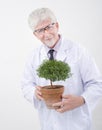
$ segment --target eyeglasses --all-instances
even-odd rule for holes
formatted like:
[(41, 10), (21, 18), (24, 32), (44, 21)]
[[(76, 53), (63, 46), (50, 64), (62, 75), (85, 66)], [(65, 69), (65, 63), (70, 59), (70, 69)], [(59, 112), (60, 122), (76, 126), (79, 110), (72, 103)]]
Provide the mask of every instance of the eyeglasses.
[(47, 31), (51, 31), (53, 29), (53, 25), (56, 23), (52, 23), (43, 28), (35, 30), (34, 33), (38, 34), (36, 35), (40, 35), (44, 34), (45, 30)]

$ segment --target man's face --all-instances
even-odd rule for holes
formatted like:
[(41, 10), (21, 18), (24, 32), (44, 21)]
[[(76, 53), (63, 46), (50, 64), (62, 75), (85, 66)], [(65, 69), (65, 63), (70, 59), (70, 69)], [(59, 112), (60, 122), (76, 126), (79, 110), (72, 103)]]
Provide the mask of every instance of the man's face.
[(59, 25), (58, 27), (58, 23), (52, 23), (51, 20), (46, 20), (37, 25), (35, 29), (34, 34), (39, 40), (47, 46), (51, 48), (53, 48), (59, 39), (58, 31)]

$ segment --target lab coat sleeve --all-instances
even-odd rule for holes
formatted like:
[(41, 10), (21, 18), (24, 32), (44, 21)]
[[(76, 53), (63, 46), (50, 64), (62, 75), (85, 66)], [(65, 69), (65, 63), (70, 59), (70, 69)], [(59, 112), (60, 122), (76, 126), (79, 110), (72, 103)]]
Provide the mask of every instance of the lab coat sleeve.
[(98, 103), (98, 98), (99, 100), (102, 96), (102, 77), (97, 67), (93, 58), (84, 50), (84, 52), (81, 56), (79, 64), (80, 68), (80, 74), (81, 72), (82, 81), (84, 86), (83, 90), (84, 88), (84, 93), (81, 95), (84, 97), (85, 101), (88, 106), (88, 108), (91, 110), (89, 111), (93, 110), (96, 105), (97, 101)]
[(25, 67), (22, 80), (21, 81), (21, 88), (24, 96), (29, 102), (33, 103), (35, 108), (38, 108), (40, 104), (41, 101), (36, 98), (35, 94), (36, 84), (35, 77), (33, 71), (34, 73), (33, 66), (33, 57), (35, 56), (29, 56), (29, 57), (25, 65)]

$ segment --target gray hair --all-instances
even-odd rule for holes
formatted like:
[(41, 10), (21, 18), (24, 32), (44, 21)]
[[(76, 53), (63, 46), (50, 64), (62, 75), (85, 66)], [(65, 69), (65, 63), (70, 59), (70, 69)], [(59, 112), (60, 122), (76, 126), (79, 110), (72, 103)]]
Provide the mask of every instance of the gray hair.
[(53, 22), (57, 22), (57, 20), (55, 16), (51, 10), (47, 8), (39, 8), (35, 10), (29, 15), (28, 19), (28, 23), (31, 29), (34, 31), (36, 26), (41, 22), (47, 19), (50, 19), (52, 23)]

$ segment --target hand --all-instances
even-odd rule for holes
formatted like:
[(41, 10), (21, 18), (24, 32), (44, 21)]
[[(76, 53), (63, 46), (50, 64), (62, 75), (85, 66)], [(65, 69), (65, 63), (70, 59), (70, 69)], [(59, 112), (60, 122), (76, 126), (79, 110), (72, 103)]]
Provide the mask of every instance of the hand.
[(54, 102), (53, 107), (59, 106), (60, 107), (57, 109), (55, 110), (61, 113), (71, 110), (75, 108), (79, 107), (85, 103), (85, 101), (83, 97), (81, 96), (68, 95), (64, 95), (63, 97), (62, 95), (62, 101), (57, 103), (55, 103)]
[(35, 95), (37, 99), (42, 100), (43, 100), (41, 92), (41, 86), (36, 86)]

